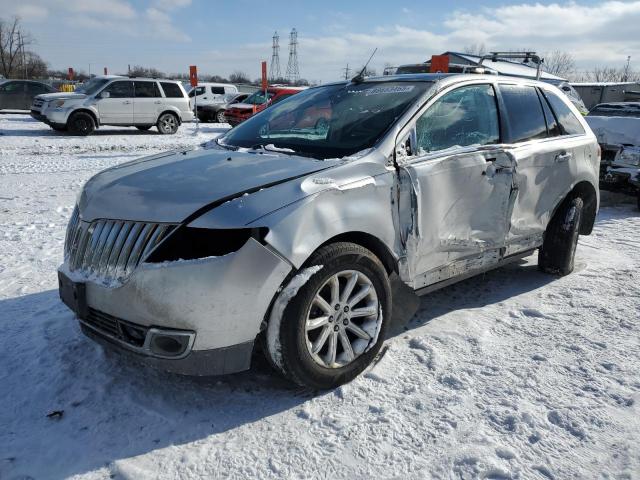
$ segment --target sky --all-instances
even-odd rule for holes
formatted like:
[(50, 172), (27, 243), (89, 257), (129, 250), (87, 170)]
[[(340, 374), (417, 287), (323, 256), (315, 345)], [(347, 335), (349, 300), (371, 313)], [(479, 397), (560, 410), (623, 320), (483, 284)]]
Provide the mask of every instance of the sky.
[(374, 49), (379, 48), (370, 65), (380, 73), (386, 66), (420, 62), (445, 51), (462, 51), (467, 45), (484, 44), (488, 50), (531, 49), (543, 54), (555, 50), (571, 52), (579, 69), (590, 69), (594, 66), (623, 66), (630, 55), (632, 69), (640, 70), (640, 1), (581, 1), (561, 3), (520, 1), (516, 3), (490, 0), (460, 1), (369, 0), (365, 1), (326, 0), (297, 2), (235, 0), (0, 0), (0, 19), (19, 15), (35, 43), (31, 48), (57, 69), (71, 67), (93, 73), (108, 67), (110, 73), (125, 73), (128, 65), (142, 65), (163, 71), (188, 73), (188, 65), (198, 65), (198, 72), (226, 76), (235, 71), (243, 71), (253, 78), (260, 77), (260, 60), (270, 62), (272, 36), (276, 30), (280, 35), (280, 64), (283, 74), (287, 68), (289, 31), (295, 27), (298, 32), (298, 52), (300, 75), (310, 81), (325, 82), (341, 78), (348, 63), (351, 68), (362, 66)]

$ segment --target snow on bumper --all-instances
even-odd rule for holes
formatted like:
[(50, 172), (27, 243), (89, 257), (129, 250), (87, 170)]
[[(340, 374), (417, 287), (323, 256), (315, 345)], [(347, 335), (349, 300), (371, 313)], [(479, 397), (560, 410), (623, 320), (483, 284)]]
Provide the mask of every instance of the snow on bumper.
[[(242, 345), (252, 345), (271, 302), (281, 284), (292, 268), (288, 262), (255, 240), (249, 239), (241, 249), (228, 255), (195, 260), (170, 262), (155, 264), (142, 263), (124, 284), (113, 288), (90, 280), (86, 281), (86, 303), (89, 309), (139, 326), (195, 332), (195, 337), (189, 355), (226, 349)], [(173, 363), (179, 360), (166, 360)]]

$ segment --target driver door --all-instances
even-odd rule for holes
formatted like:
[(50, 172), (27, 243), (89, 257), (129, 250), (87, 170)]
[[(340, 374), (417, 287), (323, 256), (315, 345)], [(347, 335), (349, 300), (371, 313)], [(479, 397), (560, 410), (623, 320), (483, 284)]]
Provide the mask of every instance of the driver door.
[(513, 157), (504, 151), (500, 143), (500, 124), (495, 90), (491, 84), (474, 84), (459, 87), (444, 93), (421, 114), (409, 132), (403, 134), (396, 153), (399, 159), (401, 239), (407, 252), (406, 265), (403, 274), (416, 290), (438, 282), (486, 268), (500, 261), (510, 223), (511, 211), (517, 190), (513, 185)]

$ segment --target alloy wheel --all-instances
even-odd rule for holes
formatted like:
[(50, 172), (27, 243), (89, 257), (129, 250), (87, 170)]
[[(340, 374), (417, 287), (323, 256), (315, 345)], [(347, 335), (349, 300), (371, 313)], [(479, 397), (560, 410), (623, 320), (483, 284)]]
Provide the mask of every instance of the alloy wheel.
[(312, 359), (319, 365), (326, 368), (341, 368), (351, 363), (376, 343), (382, 320), (379, 302), (374, 285), (364, 273), (354, 270), (345, 270), (337, 273), (328, 278), (315, 294), (308, 311), (305, 323), (305, 342)]

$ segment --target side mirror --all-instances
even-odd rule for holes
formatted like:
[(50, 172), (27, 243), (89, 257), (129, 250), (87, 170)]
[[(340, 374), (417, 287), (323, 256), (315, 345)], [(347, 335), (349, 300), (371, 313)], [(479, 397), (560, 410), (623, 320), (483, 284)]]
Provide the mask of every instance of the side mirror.
[(106, 91), (102, 91), (104, 92), (101, 92), (100, 97), (101, 98), (105, 99), (110, 98), (110, 92)]

